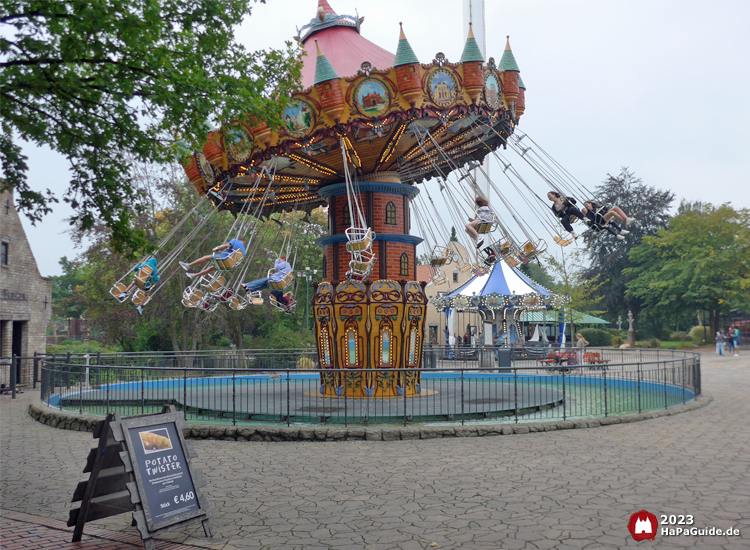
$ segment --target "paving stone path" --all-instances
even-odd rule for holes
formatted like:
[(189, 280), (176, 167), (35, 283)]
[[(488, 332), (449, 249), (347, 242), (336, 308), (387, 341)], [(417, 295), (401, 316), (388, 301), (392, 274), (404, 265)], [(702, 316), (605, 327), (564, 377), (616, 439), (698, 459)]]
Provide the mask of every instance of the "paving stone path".
[[(209, 480), (204, 491), (214, 511), (212, 540), (204, 538), (199, 524), (190, 529), (175, 530), (161, 540), (223, 550), (259, 549), (303, 550), (537, 549), (621, 548), (625, 547), (750, 549), (750, 352), (740, 357), (716, 357), (706, 349), (702, 361), (704, 392), (715, 398), (708, 406), (686, 413), (639, 422), (593, 428), (505, 436), (399, 441), (292, 442), (284, 443), (195, 441), (196, 463)], [(0, 508), (65, 521), (73, 488), (84, 476), (80, 471), (94, 441), (90, 434), (53, 429), (30, 419), (27, 405), (39, 395), (28, 391), (13, 402), (5, 395), (0, 401)], [(739, 528), (740, 536), (657, 536), (655, 542), (635, 542), (626, 529), (631, 514), (643, 509), (658, 515), (692, 515), (695, 527)], [(95, 522), (92, 527), (131, 534), (130, 513)]]

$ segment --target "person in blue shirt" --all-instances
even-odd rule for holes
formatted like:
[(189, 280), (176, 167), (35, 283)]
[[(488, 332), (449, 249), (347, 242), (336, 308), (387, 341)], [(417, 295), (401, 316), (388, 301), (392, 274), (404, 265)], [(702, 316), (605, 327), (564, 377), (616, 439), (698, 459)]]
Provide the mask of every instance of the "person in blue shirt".
[[(281, 282), (292, 270), (291, 266), (287, 261), (286, 256), (282, 254), (275, 260), (274, 267), (274, 272), (268, 277), (248, 282), (243, 284), (247, 292), (252, 292), (262, 290), (269, 288), (269, 282)], [(275, 289), (270, 293), (276, 300), (280, 304), (288, 308), (295, 302), (290, 294), (284, 295), (281, 290)]]
[[(132, 270), (135, 274), (143, 267), (150, 267), (152, 271), (146, 280), (143, 286), (144, 292), (148, 292), (154, 284), (158, 282), (159, 278), (157, 266), (157, 259), (152, 257), (146, 261), (135, 266)], [(136, 285), (136, 281), (134, 279), (126, 288), (122, 294), (118, 298), (120, 302), (124, 302), (130, 292)], [(137, 312), (142, 315), (143, 311), (142, 305), (137, 307)]]
[(225, 259), (237, 249), (241, 250), (243, 257), (245, 256), (245, 243), (241, 236), (228, 242), (211, 249), (214, 254), (204, 256), (189, 263), (179, 261), (179, 265), (187, 272), (186, 274), (189, 278), (193, 278), (202, 276), (215, 271), (215, 266), (210, 266), (197, 273), (189, 273), (190, 268), (207, 263), (213, 259)]

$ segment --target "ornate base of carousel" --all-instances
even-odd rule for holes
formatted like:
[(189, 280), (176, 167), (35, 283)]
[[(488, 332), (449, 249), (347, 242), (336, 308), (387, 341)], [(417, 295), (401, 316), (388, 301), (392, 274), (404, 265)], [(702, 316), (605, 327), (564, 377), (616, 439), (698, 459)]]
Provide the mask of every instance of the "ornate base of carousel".
[(313, 299), (313, 312), (316, 330), (319, 368), (332, 371), (321, 373), (320, 395), (333, 398), (340, 397), (365, 398), (419, 397), (426, 394), (421, 387), (420, 373), (416, 369), (421, 368), (424, 328), (427, 300), (424, 291), (425, 283), (410, 281), (378, 280), (371, 282), (348, 281), (318, 284)]

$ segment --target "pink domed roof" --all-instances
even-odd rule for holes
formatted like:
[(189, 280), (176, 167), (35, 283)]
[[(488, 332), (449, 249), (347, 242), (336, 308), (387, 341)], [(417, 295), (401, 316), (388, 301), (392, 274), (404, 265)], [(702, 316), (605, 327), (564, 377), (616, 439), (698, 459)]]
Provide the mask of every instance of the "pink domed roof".
[(302, 71), (302, 86), (306, 88), (313, 85), (315, 78), (316, 59), (317, 55), (315, 41), (316, 39), (322, 52), (340, 77), (347, 77), (355, 75), (363, 62), (369, 61), (375, 69), (385, 69), (394, 66), (395, 54), (388, 52), (360, 35), (359, 26), (363, 18), (358, 21), (353, 17), (347, 16), (339, 16), (335, 13), (326, 0), (318, 0), (318, 12), (322, 8), (324, 19), (315, 18), (310, 22), (308, 34), (302, 39), (306, 54)]

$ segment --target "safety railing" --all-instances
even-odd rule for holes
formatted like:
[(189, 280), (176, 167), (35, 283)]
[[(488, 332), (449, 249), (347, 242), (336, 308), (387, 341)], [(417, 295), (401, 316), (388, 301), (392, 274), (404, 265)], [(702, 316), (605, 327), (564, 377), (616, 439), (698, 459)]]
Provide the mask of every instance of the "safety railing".
[[(253, 423), (365, 425), (375, 423), (402, 423), (509, 421), (514, 422), (547, 421), (610, 416), (668, 408), (688, 402), (701, 393), (700, 357), (697, 353), (666, 350), (633, 350), (587, 349), (580, 357), (575, 350), (555, 362), (546, 355), (513, 357), (509, 349), (478, 348), (449, 359), (445, 349), (425, 347), (424, 368), (407, 371), (396, 369), (302, 369), (315, 365), (315, 352), (299, 350), (294, 353), (234, 354), (209, 362), (207, 356), (192, 356), (201, 365), (183, 368), (166, 361), (160, 364), (82, 364), (49, 357), (41, 359), (41, 399), (50, 406), (76, 412), (103, 416), (115, 410), (124, 416), (159, 412), (164, 404), (174, 404), (188, 421), (222, 423)], [(354, 392), (331, 396), (321, 394), (321, 372), (342, 374), (345, 386), (355, 390), (365, 379), (374, 385), (406, 374), (417, 375), (418, 392), (387, 398), (353, 396)]]

